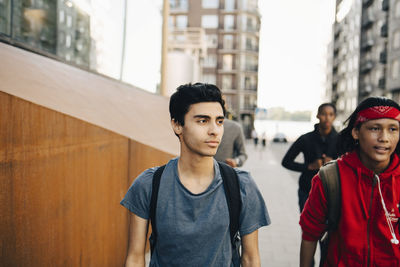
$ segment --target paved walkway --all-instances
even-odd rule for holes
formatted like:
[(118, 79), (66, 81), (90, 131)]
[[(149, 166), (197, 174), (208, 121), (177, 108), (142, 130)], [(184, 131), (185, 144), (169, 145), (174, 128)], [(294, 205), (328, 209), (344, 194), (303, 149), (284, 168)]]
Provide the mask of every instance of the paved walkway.
[(265, 199), (272, 222), (269, 226), (261, 228), (259, 232), (259, 241), (262, 266), (283, 267), (292, 267), (299, 266), (299, 253), (301, 238), (301, 231), (298, 223), (299, 219), (299, 213), (297, 201), (297, 190), (299, 173), (292, 172), (285, 169), (281, 166), (281, 159), (288, 148), (290, 144), (278, 144), (272, 143), (267, 145), (266, 149), (262, 150), (260, 146), (256, 149), (252, 143), (248, 142), (246, 147), (249, 157), (242, 169), (250, 171), (261, 191)]

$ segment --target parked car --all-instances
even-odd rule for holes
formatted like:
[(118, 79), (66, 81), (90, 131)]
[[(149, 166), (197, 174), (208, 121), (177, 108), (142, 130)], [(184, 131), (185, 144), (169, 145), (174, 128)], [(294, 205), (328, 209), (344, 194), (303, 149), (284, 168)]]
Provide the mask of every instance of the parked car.
[(287, 139), (284, 133), (276, 133), (274, 136), (272, 141), (276, 143), (287, 143)]

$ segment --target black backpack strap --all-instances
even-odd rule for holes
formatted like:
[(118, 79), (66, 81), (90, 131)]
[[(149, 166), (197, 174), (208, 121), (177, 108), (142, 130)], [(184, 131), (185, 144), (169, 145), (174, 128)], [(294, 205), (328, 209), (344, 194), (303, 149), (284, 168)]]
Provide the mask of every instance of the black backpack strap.
[(341, 209), (341, 193), (340, 176), (339, 171), (338, 164), (336, 160), (334, 160), (324, 165), (319, 171), (319, 176), (322, 182), (328, 203), (328, 231), (333, 231), (337, 229), (340, 217)]
[(150, 204), (150, 213), (149, 217), (152, 229), (151, 240), (150, 239), (151, 254), (153, 254), (154, 249), (157, 238), (156, 221), (156, 210), (158, 195), (159, 188), (161, 177), (166, 165), (163, 165), (157, 169), (153, 175), (152, 186), (152, 190)]
[(224, 188), (229, 211), (230, 221), (230, 235), (232, 244), (235, 245), (236, 241), (237, 234), (239, 230), (240, 217), (241, 205), (242, 205), (241, 200), (240, 190), (239, 179), (236, 172), (233, 168), (226, 164), (221, 162), (218, 162), (221, 174), (223, 181)]

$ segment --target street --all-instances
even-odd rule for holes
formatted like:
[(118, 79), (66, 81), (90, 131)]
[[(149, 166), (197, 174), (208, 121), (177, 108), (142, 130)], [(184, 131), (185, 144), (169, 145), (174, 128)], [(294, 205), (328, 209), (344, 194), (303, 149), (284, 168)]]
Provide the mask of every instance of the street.
[[(278, 143), (268, 143), (266, 148), (262, 149), (260, 143), (256, 149), (251, 141), (247, 141), (246, 148), (248, 155), (248, 159), (242, 168), (249, 171), (257, 184), (263, 195), (266, 202), (272, 223), (268, 226), (264, 227), (259, 230), (259, 241), (261, 260), (262, 266), (283, 267), (292, 267), (299, 266), (299, 254), (301, 238), (301, 231), (298, 223), (299, 219), (299, 210), (297, 202), (297, 190), (299, 173), (290, 171), (281, 166), (281, 161), (290, 144)], [(318, 254), (315, 258), (318, 259)]]

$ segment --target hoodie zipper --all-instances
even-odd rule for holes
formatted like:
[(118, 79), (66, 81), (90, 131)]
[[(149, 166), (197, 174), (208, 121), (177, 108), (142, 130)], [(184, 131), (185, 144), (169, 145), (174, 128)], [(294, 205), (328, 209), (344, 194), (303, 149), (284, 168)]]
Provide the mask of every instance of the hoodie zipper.
[(374, 176), (372, 178), (372, 185), (371, 196), (370, 200), (369, 213), (367, 227), (367, 239), (368, 243), (367, 246), (368, 250), (367, 259), (367, 266), (370, 266), (370, 258), (371, 254), (370, 249), (371, 251), (370, 244), (370, 229), (372, 210), (373, 199), (374, 189), (376, 184), (376, 180)]

